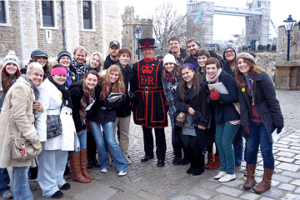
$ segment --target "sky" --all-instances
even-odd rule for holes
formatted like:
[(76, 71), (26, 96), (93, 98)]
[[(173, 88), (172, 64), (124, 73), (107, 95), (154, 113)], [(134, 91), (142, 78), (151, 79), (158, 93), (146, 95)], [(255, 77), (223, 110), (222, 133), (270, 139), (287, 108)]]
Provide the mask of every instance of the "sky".
[[(220, 15), (214, 15), (214, 40), (228, 40), (233, 38), (232, 34), (238, 34), (242, 35), (242, 30), (245, 29), (245, 17), (241, 17)], [(139, 15), (140, 19), (143, 18), (152, 18), (154, 13), (154, 9), (161, 3), (170, 1), (184, 16), (186, 13), (186, 6), (187, 0), (152, 0), (148, 1), (142, 0), (120, 0), (120, 8), (123, 14), (124, 6), (134, 6), (135, 10), (135, 16)], [(276, 27), (283, 25), (283, 20), (286, 20), (291, 13), (293, 19), (300, 22), (300, 14), (299, 10), (300, 6), (300, 0), (270, 0), (271, 4), (271, 19)], [(252, 0), (214, 0), (214, 5), (232, 7), (237, 7), (246, 8), (247, 2), (252, 2)], [(271, 36), (276, 36), (275, 32), (270, 23)]]

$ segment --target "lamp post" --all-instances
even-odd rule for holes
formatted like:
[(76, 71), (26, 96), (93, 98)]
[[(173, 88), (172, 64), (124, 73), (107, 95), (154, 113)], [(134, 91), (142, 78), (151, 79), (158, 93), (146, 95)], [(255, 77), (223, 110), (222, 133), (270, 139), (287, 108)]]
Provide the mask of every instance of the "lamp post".
[(139, 45), (139, 41), (142, 37), (142, 31), (138, 26), (137, 28), (134, 32), (134, 35), (137, 40), (138, 46), (137, 44), (138, 50), (138, 60), (140, 60), (140, 52)]
[(293, 31), (294, 27), (296, 23), (296, 20), (293, 20), (291, 15), (289, 15), (288, 19), (283, 21), (284, 22), (285, 30), (286, 30), (288, 39), (287, 40), (287, 61), (289, 61), (290, 44), (290, 32)]

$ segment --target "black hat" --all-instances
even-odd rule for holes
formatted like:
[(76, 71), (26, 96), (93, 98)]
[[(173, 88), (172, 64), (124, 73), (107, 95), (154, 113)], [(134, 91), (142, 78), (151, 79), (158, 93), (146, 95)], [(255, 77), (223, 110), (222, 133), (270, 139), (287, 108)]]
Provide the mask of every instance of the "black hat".
[(71, 59), (71, 54), (67, 51), (63, 51), (59, 53), (57, 57), (57, 62), (60, 62), (58, 61), (62, 58), (60, 57), (67, 56)]
[(120, 43), (118, 41), (114, 40), (110, 42), (109, 47), (111, 48), (113, 46), (118, 46), (116, 47), (120, 48)]
[(140, 39), (139, 41), (140, 45), (140, 49), (147, 48), (158, 48), (154, 46), (155, 42), (155, 39), (153, 38), (143, 38), (145, 39)]
[(35, 49), (37, 50), (32, 51), (31, 55), (31, 59), (33, 59), (35, 57), (46, 57), (48, 60), (48, 55), (45, 53), (46, 52), (40, 49)]

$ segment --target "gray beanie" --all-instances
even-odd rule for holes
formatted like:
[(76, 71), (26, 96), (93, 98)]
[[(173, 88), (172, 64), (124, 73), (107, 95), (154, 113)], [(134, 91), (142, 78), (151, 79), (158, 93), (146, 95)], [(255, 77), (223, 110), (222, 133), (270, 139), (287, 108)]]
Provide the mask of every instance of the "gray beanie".
[(167, 54), (166, 54), (163, 60), (163, 65), (165, 65), (167, 63), (174, 63), (176, 66), (177, 64), (175, 57), (171, 54), (169, 53)]
[(244, 52), (240, 53), (239, 53), (237, 57), (237, 59), (242, 58), (246, 59), (254, 63), (255, 64), (256, 64), (255, 59), (251, 54)]
[(186, 44), (192, 41), (196, 42), (195, 43), (199, 45), (199, 47), (201, 47), (201, 43), (200, 42), (197, 38), (193, 37), (191, 37), (187, 40)]
[(226, 43), (224, 47), (223, 58), (225, 60), (226, 60), (225, 55), (225, 51), (230, 48), (234, 50), (235, 54), (235, 58), (237, 58), (238, 52), (237, 46), (233, 43)]

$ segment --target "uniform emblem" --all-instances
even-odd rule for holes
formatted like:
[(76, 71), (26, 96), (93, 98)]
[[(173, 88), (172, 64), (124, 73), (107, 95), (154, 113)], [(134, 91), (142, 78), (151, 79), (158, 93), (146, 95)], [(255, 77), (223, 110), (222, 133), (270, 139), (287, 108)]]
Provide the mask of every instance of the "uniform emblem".
[(152, 74), (152, 73), (154, 69), (154, 67), (153, 66), (145, 65), (147, 66), (142, 66), (141, 70), (143, 72), (141, 73), (148, 74)]

